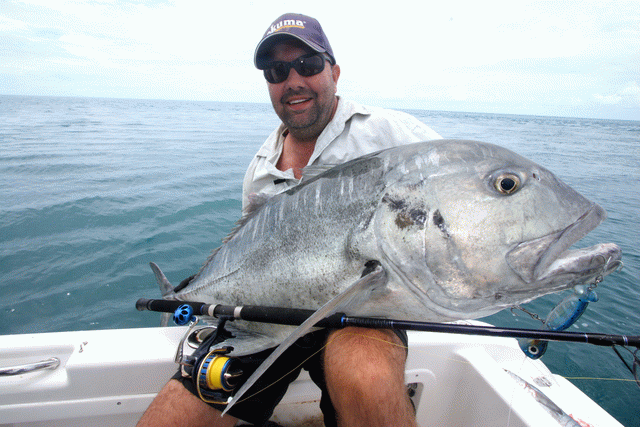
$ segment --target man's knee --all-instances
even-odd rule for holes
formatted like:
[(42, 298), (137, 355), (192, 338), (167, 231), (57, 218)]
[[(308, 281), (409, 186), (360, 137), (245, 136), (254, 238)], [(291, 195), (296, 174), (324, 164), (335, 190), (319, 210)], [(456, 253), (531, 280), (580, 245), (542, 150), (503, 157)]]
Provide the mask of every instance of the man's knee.
[(212, 426), (228, 427), (236, 425), (237, 419), (227, 416), (221, 418), (221, 412), (211, 407), (192, 394), (177, 380), (171, 379), (158, 394), (147, 410), (138, 424), (137, 427), (150, 426), (173, 426), (177, 425), (192, 426)]
[(406, 359), (407, 350), (406, 346), (394, 331), (390, 330), (371, 329), (367, 328), (348, 327), (343, 329), (335, 330), (329, 334), (325, 351), (328, 354), (336, 353), (343, 357), (356, 359), (364, 355), (368, 360), (373, 357), (380, 358), (387, 360), (391, 363), (399, 363), (403, 364)]
[(387, 383), (391, 381), (403, 383), (404, 377), (404, 369), (407, 351), (405, 345), (393, 331), (350, 327), (332, 332), (329, 336), (324, 355), (324, 366), (325, 374), (329, 387), (332, 381), (348, 382), (353, 386), (371, 387), (378, 382)]
[(347, 328), (330, 333), (324, 353), (324, 370), (326, 383), (330, 398), (336, 412), (336, 417), (339, 426), (380, 426), (391, 425), (416, 426), (415, 415), (405, 387), (404, 378), (404, 370), (407, 352), (405, 343), (392, 331), (354, 328)]

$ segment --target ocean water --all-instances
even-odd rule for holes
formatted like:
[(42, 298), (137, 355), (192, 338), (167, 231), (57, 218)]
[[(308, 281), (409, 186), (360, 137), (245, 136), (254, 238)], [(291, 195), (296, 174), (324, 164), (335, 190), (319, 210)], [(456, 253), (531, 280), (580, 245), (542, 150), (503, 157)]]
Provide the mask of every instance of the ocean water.
[[(0, 96), (0, 335), (85, 329), (149, 327), (158, 325), (159, 315), (134, 309), (136, 299), (160, 297), (149, 263), (155, 261), (174, 284), (196, 272), (212, 249), (218, 246), (240, 215), (242, 178), (251, 157), (279, 122), (270, 105), (260, 104), (176, 101)], [(614, 242), (622, 247), (624, 268), (608, 277), (596, 288), (600, 298), (570, 330), (640, 335), (640, 122), (428, 111), (408, 111), (445, 137), (480, 140), (505, 146), (545, 166), (578, 191), (607, 209), (609, 218), (578, 244), (585, 247), (600, 242)], [(543, 359), (552, 371), (568, 378), (627, 427), (640, 426), (640, 388), (629, 380), (633, 377), (610, 349), (581, 344), (552, 343)], [(505, 311), (485, 319), (500, 326), (536, 328), (540, 325), (521, 312)], [(565, 294), (542, 297), (526, 307), (544, 316)]]

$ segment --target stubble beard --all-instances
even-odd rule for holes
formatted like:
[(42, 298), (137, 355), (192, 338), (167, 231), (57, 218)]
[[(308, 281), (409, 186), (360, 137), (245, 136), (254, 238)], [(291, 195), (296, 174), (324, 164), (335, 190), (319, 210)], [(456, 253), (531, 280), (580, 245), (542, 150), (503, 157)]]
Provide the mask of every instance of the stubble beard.
[[(283, 123), (294, 137), (300, 140), (315, 140), (322, 132), (331, 119), (334, 104), (332, 103), (324, 108), (318, 103), (318, 97), (315, 93), (311, 95), (304, 93), (314, 101), (309, 109), (303, 112), (297, 113), (286, 109), (286, 107), (281, 110), (279, 116)], [(281, 103), (285, 104), (287, 97), (282, 97)], [(295, 94), (300, 96), (300, 93)]]

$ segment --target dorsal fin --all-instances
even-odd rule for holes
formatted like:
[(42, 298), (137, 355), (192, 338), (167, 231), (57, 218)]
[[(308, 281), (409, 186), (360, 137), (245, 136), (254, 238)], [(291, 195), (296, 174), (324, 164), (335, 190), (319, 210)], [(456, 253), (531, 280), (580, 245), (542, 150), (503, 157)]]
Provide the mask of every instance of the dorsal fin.
[(252, 194), (248, 196), (249, 204), (246, 211), (242, 216), (236, 223), (231, 231), (221, 242), (225, 243), (232, 239), (237, 233), (250, 219), (254, 217), (272, 196), (264, 193), (260, 193), (258, 194)]
[(246, 212), (243, 216), (251, 216), (261, 208), (272, 196), (264, 193), (260, 193), (256, 194), (249, 194), (248, 198), (249, 204)]
[(311, 164), (303, 168), (302, 172), (302, 176), (300, 184), (305, 183), (320, 175), (336, 166), (332, 164), (321, 164), (315, 165)]
[[(234, 225), (234, 226), (228, 235), (221, 240), (223, 245), (231, 240), (248, 221), (255, 216), (272, 196), (262, 193), (254, 194), (249, 195), (249, 204), (246, 211), (244, 212), (242, 216)], [(199, 277), (206, 265), (215, 257), (222, 247), (221, 245), (213, 250), (194, 278), (193, 280)]]

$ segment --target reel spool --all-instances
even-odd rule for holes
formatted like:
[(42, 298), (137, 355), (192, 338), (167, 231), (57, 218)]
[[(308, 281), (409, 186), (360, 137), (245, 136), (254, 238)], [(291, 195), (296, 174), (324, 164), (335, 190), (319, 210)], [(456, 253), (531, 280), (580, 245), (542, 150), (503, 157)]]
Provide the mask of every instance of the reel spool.
[(239, 379), (243, 372), (238, 366), (239, 362), (236, 358), (225, 356), (228, 352), (226, 349), (218, 349), (210, 352), (197, 363), (197, 374), (193, 377), (196, 382), (196, 386), (199, 390), (204, 389), (213, 391), (218, 390), (229, 392), (233, 391), (237, 385)]

